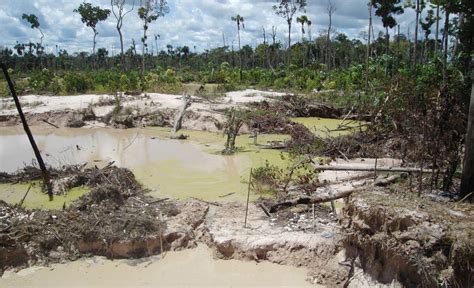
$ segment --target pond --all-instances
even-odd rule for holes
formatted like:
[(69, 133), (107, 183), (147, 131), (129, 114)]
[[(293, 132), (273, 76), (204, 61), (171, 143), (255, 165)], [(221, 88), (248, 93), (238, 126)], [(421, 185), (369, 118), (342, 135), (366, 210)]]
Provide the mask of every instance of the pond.
[[(202, 131), (181, 131), (189, 136), (189, 140), (171, 140), (169, 128), (140, 128), (123, 130), (107, 128), (83, 129), (62, 128), (61, 129), (32, 127), (33, 133), (46, 163), (54, 167), (65, 165), (86, 163), (90, 166), (102, 167), (113, 161), (117, 166), (131, 169), (141, 183), (150, 190), (150, 195), (161, 198), (187, 199), (193, 197), (205, 200), (228, 201), (245, 201), (247, 193), (247, 182), (251, 167), (263, 166), (266, 161), (282, 167), (287, 164), (281, 157), (281, 151), (266, 149), (254, 144), (254, 139), (244, 134), (237, 138), (238, 153), (231, 156), (225, 156), (220, 153), (224, 147), (225, 138), (222, 134)], [(35, 164), (34, 155), (24, 131), (19, 127), (0, 128), (0, 171), (13, 172), (27, 165)], [(24, 203), (28, 207), (51, 208), (61, 208), (64, 202), (69, 202), (85, 193), (83, 189), (48, 207), (43, 203), (38, 203), (35, 199), (40, 193), (39, 185), (35, 185)], [(29, 184), (9, 185), (0, 185), (0, 199), (12, 203), (18, 203), (28, 188)], [(341, 120), (313, 118), (309, 119), (299, 118), (306, 125), (323, 129), (336, 127)], [(289, 138), (284, 135), (258, 135), (258, 144), (265, 144), (269, 141), (281, 141)], [(252, 194), (252, 199), (258, 197)]]

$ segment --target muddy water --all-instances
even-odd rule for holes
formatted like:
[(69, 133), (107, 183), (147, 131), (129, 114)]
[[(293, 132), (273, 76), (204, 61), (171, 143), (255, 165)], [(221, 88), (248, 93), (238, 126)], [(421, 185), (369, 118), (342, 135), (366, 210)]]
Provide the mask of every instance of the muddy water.
[[(182, 131), (191, 137), (187, 141), (171, 140), (168, 128), (148, 128), (121, 130), (115, 129), (77, 129), (63, 128), (59, 129), (32, 127), (35, 138), (47, 164), (56, 167), (87, 162), (91, 166), (103, 167), (114, 160), (117, 166), (131, 169), (141, 183), (151, 190), (152, 196), (185, 199), (192, 197), (208, 200), (233, 201), (242, 201), (246, 199), (247, 187), (245, 183), (251, 167), (258, 167), (264, 165), (266, 161), (279, 166), (286, 165), (278, 151), (261, 149), (253, 144), (253, 139), (246, 135), (238, 136), (237, 142), (240, 152), (232, 156), (221, 155), (225, 139), (222, 134), (200, 131)], [(0, 171), (13, 172), (22, 167), (33, 163), (34, 155), (26, 136), (20, 126), (10, 128), (0, 128)], [(309, 118), (298, 118), (294, 120), (315, 129), (315, 132), (336, 128), (342, 121), (333, 119)], [(18, 203), (18, 195), (15, 191), (26, 191), (25, 187), (16, 187), (0, 184), (0, 199), (13, 203)], [(269, 141), (281, 141), (289, 137), (281, 135), (259, 135), (257, 144), (265, 144)], [(63, 201), (59, 204), (50, 204), (56, 208), (62, 206)], [(31, 195), (41, 194), (34, 190)], [(45, 203), (37, 207), (45, 208)], [(32, 200), (28, 197), (26, 203)]]
[[(56, 167), (68, 164), (79, 164), (84, 162), (101, 167), (112, 161), (118, 166), (130, 168), (142, 183), (151, 190), (151, 195), (158, 197), (169, 197), (183, 199), (194, 197), (205, 199), (232, 201), (246, 199), (246, 186), (244, 181), (248, 176), (250, 167), (263, 165), (267, 161), (281, 163), (280, 152), (269, 150), (261, 150), (252, 145), (253, 139), (243, 136), (238, 138), (237, 145), (242, 148), (242, 152), (232, 156), (224, 156), (220, 155), (225, 140), (222, 134), (196, 131), (183, 131), (190, 136), (190, 141), (169, 140), (169, 129), (151, 128), (123, 130), (109, 129), (57, 129), (33, 128), (36, 140), (47, 164)], [(0, 128), (0, 171), (12, 172), (31, 163), (34, 156), (26, 137), (20, 128)], [(260, 135), (259, 144), (271, 140), (281, 140), (286, 136), (272, 135)], [(9, 200), (12, 193), (0, 193), (0, 199)], [(13, 191), (6, 186), (1, 185), (0, 192)], [(234, 193), (224, 199), (218, 196)], [(25, 187), (18, 187), (19, 191)]]
[(184, 287), (264, 287), (316, 287), (305, 281), (306, 275), (305, 269), (277, 265), (266, 262), (259, 263), (230, 260), (213, 260), (210, 249), (200, 245), (197, 249), (168, 253), (163, 260), (158, 257), (136, 260), (120, 260), (112, 261), (96, 257), (63, 264), (54, 265), (49, 268), (31, 268), (23, 270), (18, 273), (7, 272), (0, 281), (0, 287), (161, 287), (165, 286)]

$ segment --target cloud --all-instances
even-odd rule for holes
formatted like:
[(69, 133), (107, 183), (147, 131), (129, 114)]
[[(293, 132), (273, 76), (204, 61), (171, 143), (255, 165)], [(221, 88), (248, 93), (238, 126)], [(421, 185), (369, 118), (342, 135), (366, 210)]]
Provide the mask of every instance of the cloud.
[[(198, 51), (223, 46), (223, 36), (227, 44), (237, 46), (237, 27), (235, 22), (231, 21), (231, 17), (239, 14), (244, 17), (245, 28), (241, 32), (242, 45), (248, 44), (254, 47), (263, 41), (263, 27), (268, 33), (273, 26), (277, 27), (278, 38), (287, 46), (287, 25), (284, 19), (274, 14), (272, 7), (277, 2), (273, 0), (169, 0), (171, 13), (151, 24), (148, 31), (149, 49), (156, 50), (153, 34), (159, 34), (158, 45), (159, 50), (165, 50), (168, 43), (176, 47), (186, 45)], [(86, 51), (91, 52), (93, 32), (82, 23), (78, 14), (73, 12), (84, 0), (0, 0), (0, 46), (11, 47), (17, 42), (39, 41), (40, 33), (30, 28), (20, 16), (24, 13), (32, 13), (38, 16), (45, 36), (44, 41), (51, 51), (56, 44), (70, 52)], [(350, 37), (357, 37), (361, 31), (367, 31), (367, 0), (332, 0), (337, 8), (333, 16), (333, 27), (338, 32), (344, 32)], [(306, 13), (313, 23), (311, 29), (313, 38), (327, 30), (329, 19), (327, 13), (327, 0), (308, 0)], [(98, 28), (97, 47), (104, 47), (111, 51), (118, 53), (120, 45), (115, 18), (112, 14), (107, 21), (99, 23)], [(137, 15), (137, 6), (140, 0), (135, 0), (135, 10), (125, 18), (123, 26), (124, 44), (126, 50), (131, 44), (133, 38), (137, 46), (137, 50), (141, 52), (142, 23)], [(403, 31), (414, 30), (414, 13), (410, 8), (405, 14), (397, 17)], [(295, 17), (292, 32), (292, 42), (301, 40), (301, 30)], [(110, 0), (88, 0), (94, 5), (110, 9)], [(374, 17), (374, 32), (383, 31), (380, 19)], [(127, 0), (127, 7), (131, 7), (132, 0)]]

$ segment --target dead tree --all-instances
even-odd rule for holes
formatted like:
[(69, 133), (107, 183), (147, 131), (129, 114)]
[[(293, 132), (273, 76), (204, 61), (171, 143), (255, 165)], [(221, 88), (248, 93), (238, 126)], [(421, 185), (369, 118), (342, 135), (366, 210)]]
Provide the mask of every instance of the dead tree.
[(333, 0), (328, 0), (327, 13), (328, 13), (329, 21), (326, 42), (326, 53), (325, 58), (327, 67), (330, 68), (331, 64), (331, 51), (330, 53), (331, 46), (330, 39), (332, 27), (332, 17), (334, 13), (337, 9), (336, 5), (331, 1)]
[(176, 116), (174, 123), (174, 125), (172, 131), (172, 138), (176, 138), (176, 134), (182, 127), (182, 123), (184, 115), (187, 109), (191, 106), (192, 102), (192, 99), (190, 95), (183, 95), (182, 100), (182, 105)]
[(244, 122), (244, 120), (242, 116), (242, 112), (233, 108), (228, 112), (228, 119), (225, 128), (224, 133), (227, 137), (225, 148), (222, 153), (226, 155), (230, 155), (235, 153), (236, 149), (235, 144), (236, 138)]

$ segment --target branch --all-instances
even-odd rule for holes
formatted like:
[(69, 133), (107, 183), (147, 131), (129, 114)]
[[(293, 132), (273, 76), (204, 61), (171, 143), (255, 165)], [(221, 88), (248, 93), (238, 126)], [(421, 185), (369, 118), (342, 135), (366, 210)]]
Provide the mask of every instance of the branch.
[(291, 200), (284, 202), (278, 203), (274, 205), (270, 208), (270, 213), (274, 213), (279, 211), (285, 208), (301, 204), (306, 204), (304, 205), (312, 204), (316, 204), (340, 199), (348, 197), (353, 193), (363, 191), (368, 187), (360, 187), (354, 189), (341, 192), (331, 195), (320, 195), (313, 197), (305, 197)]

